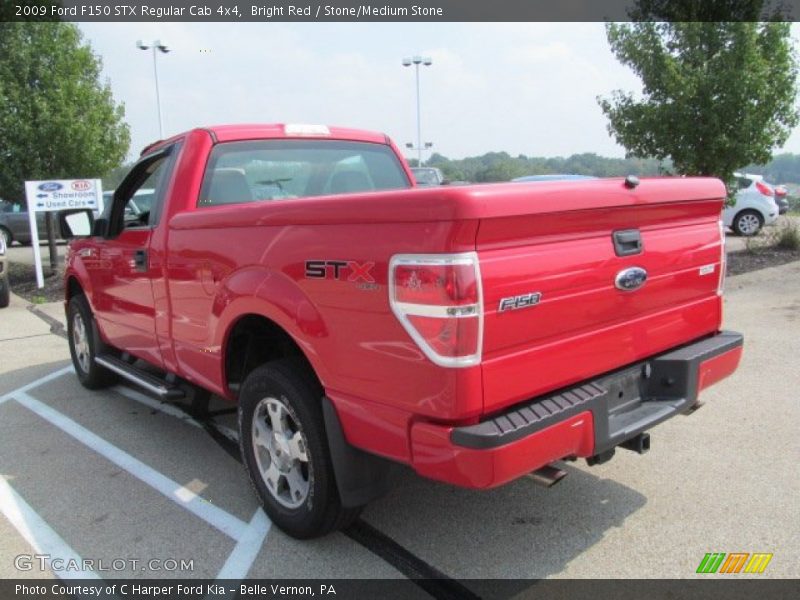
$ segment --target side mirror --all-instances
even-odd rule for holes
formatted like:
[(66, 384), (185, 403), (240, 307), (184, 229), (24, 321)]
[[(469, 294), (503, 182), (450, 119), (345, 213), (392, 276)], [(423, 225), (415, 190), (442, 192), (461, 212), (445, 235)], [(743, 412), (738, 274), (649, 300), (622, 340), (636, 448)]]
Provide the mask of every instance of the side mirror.
[(449, 185), (452, 183), (450, 179), (445, 178), (441, 181), (440, 185)]
[(76, 238), (91, 236), (94, 222), (93, 214), (91, 210), (70, 210), (58, 212), (58, 217), (60, 233), (62, 238), (68, 240)]

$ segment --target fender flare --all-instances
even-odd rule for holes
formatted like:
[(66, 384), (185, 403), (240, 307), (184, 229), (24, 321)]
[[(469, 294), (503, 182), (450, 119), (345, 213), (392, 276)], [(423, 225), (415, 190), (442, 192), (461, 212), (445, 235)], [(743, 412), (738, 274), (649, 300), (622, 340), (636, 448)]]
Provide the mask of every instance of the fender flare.
[(294, 281), (284, 274), (261, 266), (253, 266), (233, 272), (223, 281), (214, 297), (212, 311), (219, 315), (214, 345), (220, 349), (220, 354), (223, 364), (232, 327), (239, 319), (248, 315), (259, 315), (273, 322), (293, 339), (323, 384), (327, 379), (327, 371), (314, 351), (315, 341), (328, 336), (328, 331), (322, 316), (305, 293)]

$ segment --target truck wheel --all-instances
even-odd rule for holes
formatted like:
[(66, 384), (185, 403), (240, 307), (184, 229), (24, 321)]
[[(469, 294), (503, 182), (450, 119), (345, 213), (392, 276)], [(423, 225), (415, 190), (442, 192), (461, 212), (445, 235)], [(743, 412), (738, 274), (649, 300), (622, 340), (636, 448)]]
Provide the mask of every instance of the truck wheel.
[(10, 302), (10, 291), (8, 281), (5, 277), (0, 277), (0, 308), (4, 308), (8, 306)]
[(106, 348), (100, 341), (95, 329), (96, 325), (86, 298), (82, 295), (76, 295), (70, 301), (68, 307), (68, 336), (70, 352), (75, 370), (79, 380), (83, 386), (89, 389), (97, 389), (108, 386), (115, 382), (116, 378), (115, 374), (95, 362), (95, 357)]
[(737, 235), (749, 237), (757, 234), (763, 226), (764, 220), (761, 214), (753, 210), (745, 210), (736, 215), (733, 224), (733, 228)]
[(239, 428), (241, 453), (252, 484), (267, 514), (274, 523), (293, 538), (304, 539), (320, 536), (348, 525), (359, 515), (361, 508), (342, 508), (328, 447), (321, 407), (322, 390), (301, 362), (288, 359), (269, 363), (252, 371), (244, 381), (239, 396)]

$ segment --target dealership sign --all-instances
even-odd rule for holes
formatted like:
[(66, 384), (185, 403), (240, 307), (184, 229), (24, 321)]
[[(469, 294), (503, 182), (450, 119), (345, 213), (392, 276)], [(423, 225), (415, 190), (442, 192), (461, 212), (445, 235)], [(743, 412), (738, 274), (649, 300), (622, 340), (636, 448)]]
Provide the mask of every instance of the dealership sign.
[(26, 181), (25, 186), (29, 220), (38, 288), (44, 287), (37, 223), (35, 214), (39, 212), (52, 212), (66, 210), (89, 209), (97, 213), (102, 211), (102, 192), (101, 179), (73, 179), (65, 180)]
[(94, 179), (67, 180), (29, 181), (25, 183), (26, 195), (28, 206), (34, 212), (46, 212), (75, 209), (85, 209), (100, 210), (102, 201), (102, 192), (100, 180)]

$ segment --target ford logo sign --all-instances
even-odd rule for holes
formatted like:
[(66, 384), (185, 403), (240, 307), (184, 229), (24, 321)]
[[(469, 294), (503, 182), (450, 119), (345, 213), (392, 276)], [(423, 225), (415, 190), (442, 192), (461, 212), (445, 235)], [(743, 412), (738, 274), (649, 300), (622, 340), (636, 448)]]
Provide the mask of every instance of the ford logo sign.
[(51, 192), (59, 190), (63, 187), (60, 183), (54, 182), (46, 182), (39, 185), (38, 189), (45, 192)]
[(625, 291), (632, 291), (641, 287), (647, 281), (647, 272), (645, 269), (638, 267), (631, 267), (621, 271), (616, 275), (615, 282), (616, 288)]

